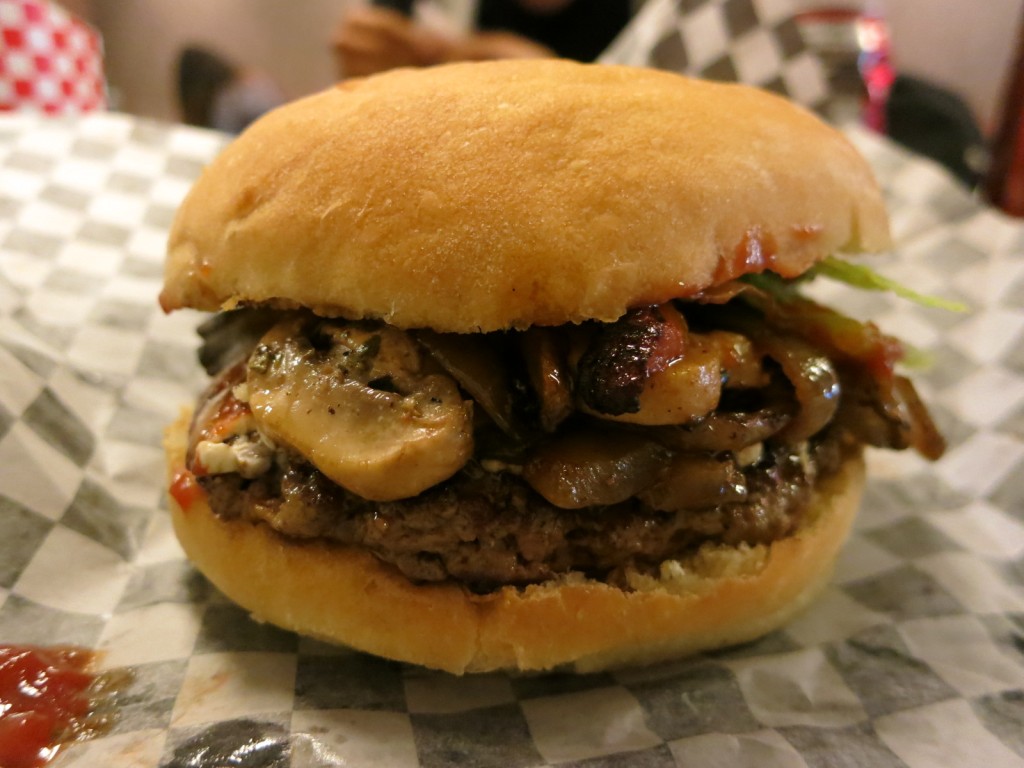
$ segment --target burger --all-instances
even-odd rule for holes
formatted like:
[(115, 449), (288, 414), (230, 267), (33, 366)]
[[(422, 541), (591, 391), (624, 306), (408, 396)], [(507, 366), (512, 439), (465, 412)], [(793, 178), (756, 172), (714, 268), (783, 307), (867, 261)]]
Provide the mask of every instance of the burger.
[(889, 335), (805, 298), (802, 285), (811, 275), (867, 272), (841, 256), (890, 246), (884, 203), (867, 164), (840, 133), (778, 96), (740, 85), (702, 82), (663, 72), (551, 60), (455, 64), (352, 80), (279, 109), (257, 121), (205, 169), (180, 207), (170, 233), (162, 307), (209, 311), (199, 356), (213, 378), (196, 403), (166, 434), (173, 526), (187, 555), (216, 586), (259, 620), (388, 658), (449, 671), (596, 669), (644, 663), (751, 640), (783, 624), (822, 590), (854, 516), (864, 480), (864, 445), (940, 455), (944, 445), (910, 381), (896, 371), (904, 348)]

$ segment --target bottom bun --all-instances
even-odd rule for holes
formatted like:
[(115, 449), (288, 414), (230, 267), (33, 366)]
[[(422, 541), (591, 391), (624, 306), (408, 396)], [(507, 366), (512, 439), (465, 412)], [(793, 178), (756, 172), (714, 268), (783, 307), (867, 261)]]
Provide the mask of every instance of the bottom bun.
[[(577, 575), (526, 587), (505, 587), (489, 594), (476, 594), (456, 583), (417, 585), (366, 551), (316, 540), (300, 541), (283, 537), (265, 525), (223, 520), (213, 515), (202, 493), (193, 494), (183, 507), (171, 497), (173, 527), (188, 557), (215, 586), (261, 621), (380, 656), (459, 674), (504, 669), (531, 671), (570, 668), (580, 672), (647, 663), (752, 640), (778, 627), (802, 609), (824, 588), (856, 513), (864, 481), (864, 464), (859, 454), (845, 462), (840, 471), (821, 482), (804, 523), (794, 535), (767, 545), (732, 547), (706, 545), (690, 559), (663, 563), (658, 577), (635, 575), (629, 591)], [(183, 471), (187, 420), (185, 415), (166, 433), (165, 444), (172, 476)]]

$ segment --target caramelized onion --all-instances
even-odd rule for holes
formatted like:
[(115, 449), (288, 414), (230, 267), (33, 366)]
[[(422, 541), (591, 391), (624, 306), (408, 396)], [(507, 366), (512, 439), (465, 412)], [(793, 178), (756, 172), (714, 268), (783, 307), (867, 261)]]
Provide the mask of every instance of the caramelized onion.
[(782, 337), (767, 335), (760, 342), (768, 355), (778, 362), (787, 378), (794, 388), (799, 408), (795, 416), (777, 435), (780, 440), (791, 443), (803, 441), (817, 433), (831, 421), (838, 406), (840, 390), (839, 379), (830, 361), (808, 344), (793, 337)]
[(579, 429), (557, 437), (539, 448), (523, 468), (523, 478), (548, 501), (561, 508), (572, 509), (613, 504), (624, 501), (653, 484), (670, 462), (670, 454), (663, 446), (642, 436), (594, 429)]
[(901, 376), (893, 377), (890, 385), (865, 373), (848, 372), (842, 403), (836, 418), (838, 423), (862, 442), (878, 447), (901, 450), (912, 447), (928, 460), (937, 460), (945, 453), (946, 444), (909, 379)]
[(743, 294), (745, 300), (762, 311), (767, 321), (778, 327), (799, 335), (819, 348), (843, 370), (843, 401), (836, 416), (849, 431), (867, 444), (898, 449), (912, 447), (927, 459), (936, 460), (945, 452), (945, 443), (911, 382), (904, 377), (895, 375), (894, 367), (906, 354), (900, 341), (882, 333), (874, 323), (863, 323), (795, 294), (787, 295), (782, 299), (769, 293), (751, 289)]
[(901, 376), (896, 376), (894, 380), (894, 394), (900, 401), (907, 416), (906, 425), (907, 441), (922, 457), (934, 461), (939, 459), (945, 453), (946, 443), (910, 380)]
[(736, 311), (721, 316), (725, 322), (748, 337), (760, 351), (777, 362), (786, 378), (794, 388), (798, 409), (791, 421), (775, 436), (783, 442), (796, 443), (807, 439), (821, 430), (833, 419), (839, 404), (840, 381), (831, 361), (814, 346), (796, 335), (782, 334), (764, 324), (764, 319), (754, 314)]
[(894, 376), (894, 367), (905, 355), (901, 341), (882, 333), (875, 323), (858, 321), (791, 291), (782, 293), (770, 292), (749, 285), (742, 293), (743, 300), (763, 314), (763, 320), (781, 332), (796, 335), (815, 345), (837, 363), (849, 361), (867, 369), (875, 378), (890, 379)]

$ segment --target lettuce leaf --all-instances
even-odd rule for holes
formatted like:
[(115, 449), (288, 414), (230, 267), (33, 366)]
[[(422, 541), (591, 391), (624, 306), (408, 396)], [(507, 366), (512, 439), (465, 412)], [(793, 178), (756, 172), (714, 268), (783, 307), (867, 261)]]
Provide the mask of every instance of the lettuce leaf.
[(851, 263), (830, 255), (818, 263), (807, 273), (806, 277), (824, 276), (864, 290), (887, 291), (925, 307), (936, 308), (956, 312), (966, 312), (969, 308), (961, 302), (922, 294), (876, 272), (867, 266)]

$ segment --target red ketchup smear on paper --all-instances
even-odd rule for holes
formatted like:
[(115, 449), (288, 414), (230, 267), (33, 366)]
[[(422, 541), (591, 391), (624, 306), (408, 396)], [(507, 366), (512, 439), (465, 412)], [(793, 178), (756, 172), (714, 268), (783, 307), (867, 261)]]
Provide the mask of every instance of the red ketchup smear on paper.
[(84, 737), (97, 728), (90, 720), (91, 701), (90, 690), (98, 677), (87, 669), (95, 657), (91, 651), (75, 648), (48, 648), (29, 646), (0, 646), (0, 765), (4, 768), (36, 768), (43, 765), (55, 755), (60, 745)]

